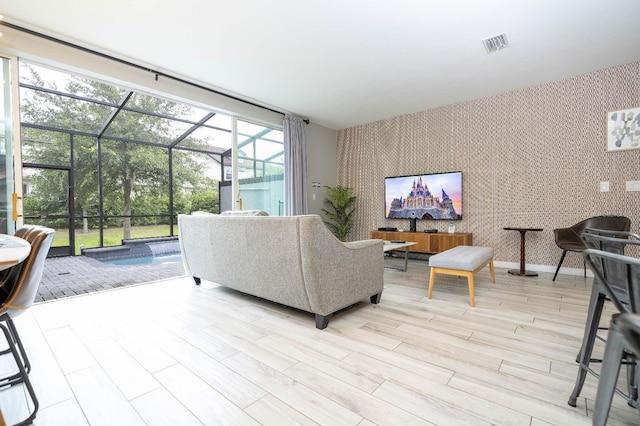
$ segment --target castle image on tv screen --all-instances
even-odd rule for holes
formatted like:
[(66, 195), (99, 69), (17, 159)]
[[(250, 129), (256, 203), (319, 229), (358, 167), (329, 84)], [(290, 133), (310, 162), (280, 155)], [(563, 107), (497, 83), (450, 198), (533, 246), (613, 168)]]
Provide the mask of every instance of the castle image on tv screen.
[(462, 177), (460, 172), (417, 176), (409, 176), (391, 177), (385, 179), (386, 217), (390, 219), (411, 219), (460, 220), (462, 216)]

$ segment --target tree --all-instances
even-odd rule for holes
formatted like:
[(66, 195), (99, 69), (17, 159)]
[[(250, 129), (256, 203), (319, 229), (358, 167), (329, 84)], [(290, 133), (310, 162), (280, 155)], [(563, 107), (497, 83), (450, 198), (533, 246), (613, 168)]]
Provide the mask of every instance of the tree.
[(204, 211), (208, 212), (215, 213), (219, 212), (219, 193), (217, 189), (201, 189), (193, 192), (191, 199), (192, 203), (191, 207), (191, 211)]
[[(178, 136), (170, 121), (156, 115), (142, 114), (136, 111), (151, 111), (156, 114), (177, 117), (188, 116), (191, 109), (186, 105), (151, 96), (132, 95), (126, 105), (136, 110), (122, 110), (110, 121), (114, 108), (108, 104), (120, 104), (129, 91), (108, 84), (71, 75), (65, 82), (63, 88), (58, 88), (54, 82), (49, 89), (70, 93), (73, 97), (65, 97), (53, 92), (23, 89), (21, 111), (22, 121), (82, 134), (74, 134), (74, 173), (75, 209), (84, 216), (98, 213), (98, 181), (101, 176), (105, 214), (122, 217), (123, 238), (130, 238), (131, 215), (169, 214), (168, 191), (170, 183), (178, 193), (185, 187), (200, 188), (206, 180), (203, 174), (204, 165), (189, 155), (183, 155), (173, 162), (174, 182), (169, 182), (169, 159), (167, 146)], [(23, 136), (24, 161), (69, 167), (71, 163), (69, 133), (29, 128)], [(22, 80), (41, 87), (45, 84), (35, 67), (22, 65)], [(44, 198), (51, 194), (47, 188), (59, 187), (61, 183), (36, 177), (34, 182), (39, 188), (32, 196)], [(137, 197), (149, 197), (159, 200), (165, 199), (166, 204), (135, 202)], [(98, 149), (101, 153), (101, 175), (98, 177)], [(139, 141), (149, 144), (133, 143), (125, 140)], [(33, 205), (47, 205), (41, 200)], [(89, 102), (85, 99), (92, 99), (98, 102)], [(101, 130), (105, 134), (98, 139)]]

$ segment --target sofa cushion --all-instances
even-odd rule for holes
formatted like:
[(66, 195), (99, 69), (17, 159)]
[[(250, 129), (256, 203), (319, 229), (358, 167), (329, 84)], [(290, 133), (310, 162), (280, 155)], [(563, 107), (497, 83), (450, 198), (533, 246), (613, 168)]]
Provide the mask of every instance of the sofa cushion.
[(228, 210), (221, 213), (219, 214), (222, 216), (268, 216), (270, 215), (266, 212), (261, 210)]
[(466, 271), (473, 271), (479, 266), (486, 262), (494, 256), (494, 249), (489, 247), (469, 246), (462, 245), (431, 256), (429, 259), (429, 266), (450, 269)]

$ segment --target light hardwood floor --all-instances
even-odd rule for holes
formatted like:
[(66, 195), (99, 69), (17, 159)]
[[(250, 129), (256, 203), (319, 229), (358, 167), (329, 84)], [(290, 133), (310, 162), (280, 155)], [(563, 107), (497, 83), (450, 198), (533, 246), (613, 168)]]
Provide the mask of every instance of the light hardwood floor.
[[(496, 268), (496, 284), (490, 282), (488, 267), (476, 276), (476, 308), (469, 307), (466, 279), (438, 275), (432, 300), (427, 299), (428, 267), (425, 261), (411, 260), (407, 272), (385, 270), (385, 289), (379, 306), (365, 301), (333, 316), (326, 330), (316, 330), (313, 316), (205, 282), (197, 287), (186, 277), (35, 305), (15, 321), (32, 360), (32, 379), (41, 404), (35, 425), (136, 425), (247, 424), (398, 425), (421, 424), (450, 425), (589, 425), (596, 389), (596, 378), (588, 377), (576, 409), (566, 405), (578, 369), (575, 359), (582, 336), (592, 279), (561, 275), (554, 284), (549, 273), (533, 278), (509, 276), (505, 269)], [(18, 386), (0, 391), (0, 406), (9, 425), (27, 415), (24, 386)], [(638, 424), (638, 413), (615, 395), (610, 425)], [(5, 356), (0, 362), (0, 371), (10, 368)], [(600, 355), (604, 346), (600, 342), (595, 350)]]

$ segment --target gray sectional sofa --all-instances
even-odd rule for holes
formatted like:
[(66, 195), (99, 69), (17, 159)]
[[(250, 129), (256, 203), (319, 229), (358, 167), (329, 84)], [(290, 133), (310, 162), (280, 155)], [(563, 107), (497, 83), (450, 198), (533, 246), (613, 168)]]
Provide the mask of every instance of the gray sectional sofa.
[(266, 216), (229, 214), (217, 215), (208, 214), (178, 215), (179, 238), (185, 270), (192, 276), (197, 284), (203, 279), (249, 294), (315, 314), (317, 328), (324, 329), (333, 313), (367, 298), (373, 303), (379, 303), (383, 289), (383, 240), (366, 240), (344, 243), (339, 241), (326, 227), (318, 215), (308, 215), (284, 217)]

